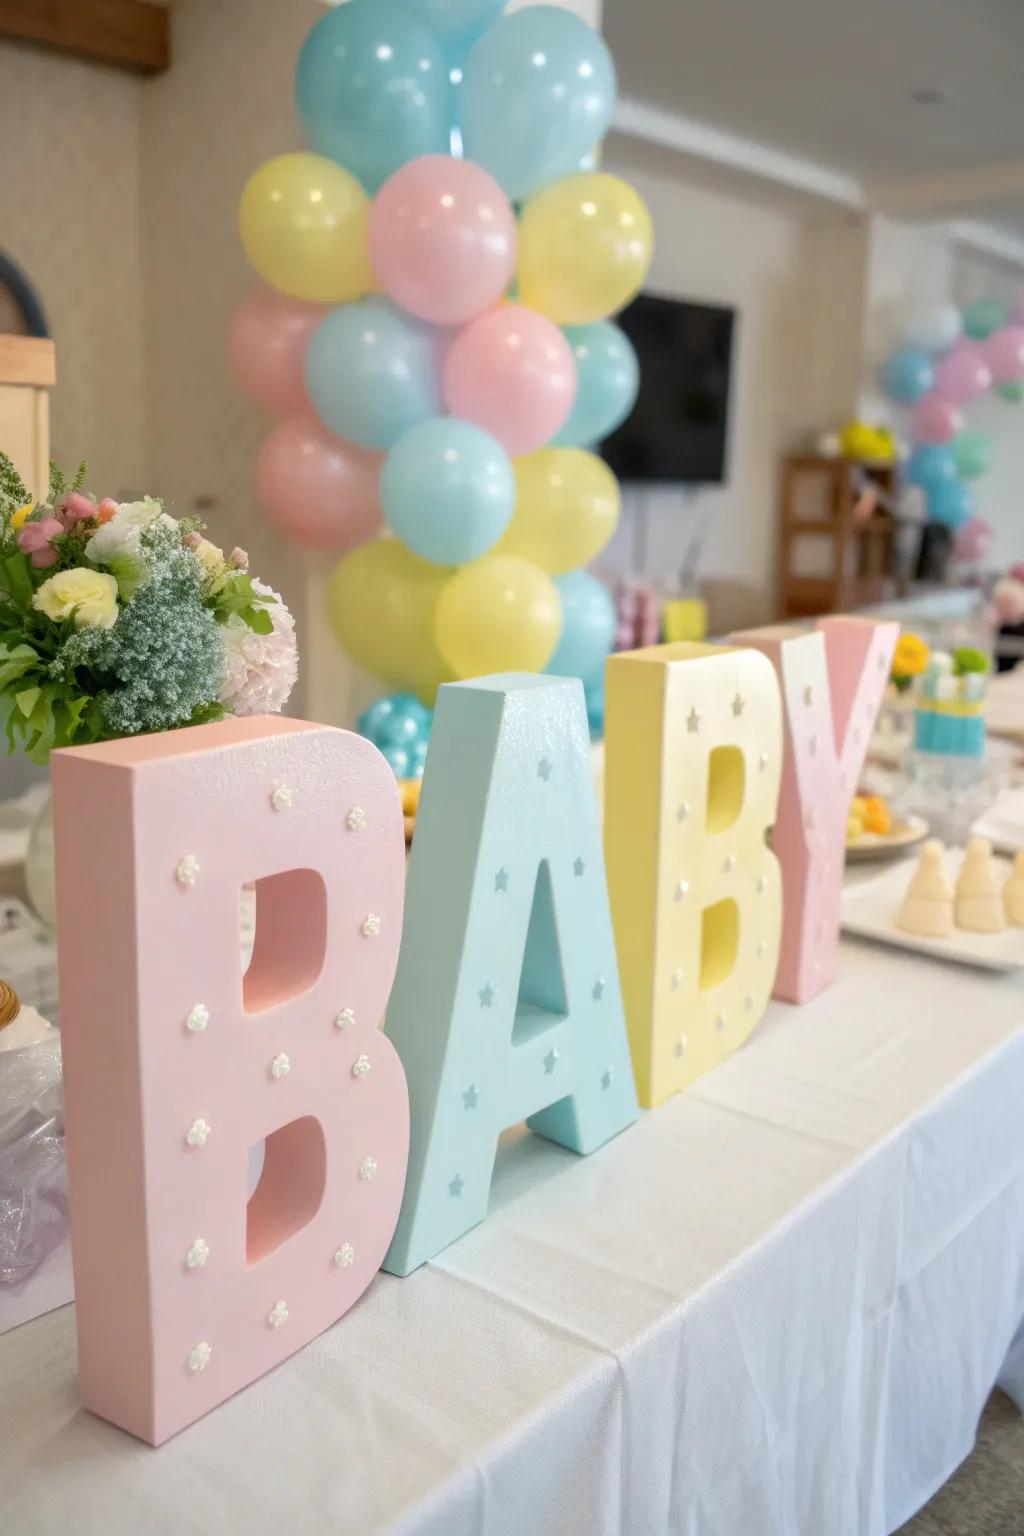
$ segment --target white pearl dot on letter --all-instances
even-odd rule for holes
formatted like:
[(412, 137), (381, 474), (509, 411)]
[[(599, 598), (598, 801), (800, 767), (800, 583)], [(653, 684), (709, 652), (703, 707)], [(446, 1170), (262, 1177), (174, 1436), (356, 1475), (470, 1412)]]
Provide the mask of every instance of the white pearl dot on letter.
[(190, 1270), (204, 1267), (208, 1259), (210, 1250), (206, 1241), (202, 1238), (197, 1238), (190, 1247), (186, 1255), (186, 1265)]
[(211, 1127), (203, 1118), (196, 1118), (189, 1127), (185, 1137), (188, 1147), (199, 1148), (204, 1146), (211, 1132)]
[(191, 1373), (196, 1374), (205, 1370), (212, 1356), (212, 1349), (208, 1342), (201, 1341), (192, 1348), (188, 1357), (188, 1368)]
[(351, 1008), (344, 1008), (336, 1015), (335, 1022), (336, 1027), (342, 1030), (346, 1030), (354, 1025), (356, 1021), (355, 1011)]
[(287, 1053), (281, 1052), (274, 1057), (270, 1064), (270, 1073), (273, 1078), (279, 1079), (287, 1075), (291, 1069), (291, 1064), (290, 1059)]
[(207, 1027), (210, 1017), (209, 1011), (203, 1003), (197, 1003), (191, 1010), (186, 1019), (186, 1028), (191, 1033), (203, 1032)]
[(179, 884), (185, 887), (190, 887), (195, 884), (201, 870), (199, 862), (194, 854), (186, 854), (180, 861), (175, 872), (175, 876)]
[(283, 1300), (279, 1300), (268, 1315), (267, 1320), (268, 1325), (275, 1330), (288, 1321), (289, 1317), (289, 1311), (287, 1305)]
[(355, 1253), (354, 1247), (351, 1243), (345, 1242), (334, 1253), (334, 1262), (337, 1267), (349, 1267), (354, 1263)]
[(289, 784), (282, 782), (275, 786), (271, 795), (271, 805), (274, 811), (280, 812), (290, 808), (293, 803), (293, 793)]
[(371, 1070), (371, 1064), (368, 1057), (362, 1053), (356, 1060), (352, 1067), (352, 1075), (357, 1078), (365, 1077)]
[(366, 814), (362, 807), (356, 806), (351, 809), (346, 818), (346, 826), (351, 831), (358, 831), (364, 829), (367, 824)]
[(359, 1176), (361, 1180), (366, 1181), (372, 1180), (376, 1175), (378, 1171), (378, 1163), (375, 1157), (371, 1156), (364, 1157), (359, 1169)]
[(366, 915), (361, 925), (361, 931), (364, 936), (368, 938), (374, 938), (380, 935), (381, 927), (381, 920), (379, 915), (371, 912)]

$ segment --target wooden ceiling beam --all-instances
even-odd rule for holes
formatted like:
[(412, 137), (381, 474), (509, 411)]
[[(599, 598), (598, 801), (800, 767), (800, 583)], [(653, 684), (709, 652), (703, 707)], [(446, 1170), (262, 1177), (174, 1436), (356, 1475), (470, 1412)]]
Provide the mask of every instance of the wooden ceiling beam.
[(160, 74), (170, 66), (170, 31), (168, 10), (141, 0), (0, 0), (0, 38), (27, 42), (144, 75)]

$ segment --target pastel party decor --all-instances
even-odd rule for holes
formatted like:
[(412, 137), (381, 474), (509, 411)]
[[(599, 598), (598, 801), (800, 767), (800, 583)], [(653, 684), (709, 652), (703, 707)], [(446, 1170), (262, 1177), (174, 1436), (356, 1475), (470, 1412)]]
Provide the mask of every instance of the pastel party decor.
[(952, 450), (956, 472), (964, 480), (977, 478), (985, 474), (991, 466), (993, 454), (991, 438), (985, 433), (973, 431), (966, 431), (953, 441)]
[(894, 318), (896, 335), (904, 346), (939, 353), (947, 351), (962, 333), (962, 320), (960, 312), (955, 305), (941, 300), (914, 298), (899, 307)]
[(379, 488), (381, 455), (339, 439), (326, 430), (308, 410), (279, 422), (262, 445), (257, 463), (257, 488), (261, 503), (275, 525), (303, 546), (340, 552), (361, 543), (379, 532), (382, 520)]
[(578, 681), (521, 675), (489, 677), (440, 690), (408, 875), (406, 929), (385, 1028), (410, 1078), (412, 1125), (409, 1176), (401, 1217), (384, 1267), (405, 1276), (485, 1217), (498, 1134), (524, 1117), (532, 1130), (581, 1154), (591, 1153), (634, 1121), (636, 1106), (606, 893), (582, 688)]
[[(501, 0), (346, 0), (322, 13), (299, 52), (294, 99), (310, 151), (280, 156), (255, 173), (242, 196), (241, 227), (247, 256), (276, 294), (244, 303), (228, 337), (231, 366), (241, 386), (283, 422), (264, 446), (259, 467), (261, 499), (275, 530), (306, 546), (350, 552), (379, 535), (379, 501), (391, 533), (413, 555), (450, 573), (443, 639), (428, 622), (430, 579), (397, 568), (391, 554), (369, 557), (391, 600), (395, 634), (420, 650), (408, 656), (344, 612), (340, 595), (361, 565), (346, 565), (327, 593), (331, 629), (353, 661), (428, 701), (441, 678), (483, 672), (544, 666), (558, 638), (559, 601), (550, 576), (571, 574), (597, 556), (615, 530), (620, 495), (612, 474), (588, 453), (631, 412), (638, 390), (637, 353), (609, 318), (638, 291), (650, 266), (652, 235), (649, 213), (633, 186), (595, 169), (617, 96), (614, 66), (602, 36), (564, 3), (519, 5), (507, 16)], [(547, 448), (579, 457), (545, 459), (523, 467), (511, 529), (510, 460), (523, 461)], [(474, 567), (498, 554), (525, 558), (524, 564)], [(417, 596), (406, 613), (397, 594), (411, 583)], [(373, 624), (362, 590), (353, 607)], [(366, 456), (389, 455), (382, 471)], [(597, 718), (599, 681), (589, 687)], [(483, 619), (482, 641), (468, 626)]]
[(354, 660), (376, 676), (409, 690), (431, 705), (438, 685), (456, 675), (441, 654), (435, 635), (438, 603), (452, 576), (449, 570), (420, 560), (395, 539), (379, 539), (354, 548), (340, 561), (330, 576), (327, 595), (327, 617), (336, 638)]
[(897, 623), (839, 616), (819, 620), (817, 632), (803, 633), (778, 625), (733, 635), (735, 642), (760, 650), (775, 666), (783, 697), (785, 744), (779, 807), (771, 842), (782, 869), (782, 943), (773, 995), (792, 1003), (804, 1003), (833, 982), (838, 962), (839, 912), (844, 864), (847, 815), (888, 680), (899, 627)]
[(461, 324), (499, 301), (514, 272), (517, 233), (515, 217), (506, 196), (491, 176), (468, 160), (457, 160), (448, 155), (430, 155), (410, 161), (387, 180), (374, 201), (370, 219), (370, 248), (375, 276), (382, 291), (396, 303), (421, 319), (441, 325)]
[(395, 0), (350, 0), (320, 18), (307, 37), (298, 60), (295, 83), (296, 108), (312, 148), (347, 167), (372, 194), (409, 158), (448, 151), (450, 87), (441, 45), (413, 9)]
[(943, 397), (933, 393), (924, 397), (915, 409), (912, 422), (914, 440), (919, 444), (939, 446), (950, 442), (963, 430), (963, 417), (958, 405)]
[(615, 638), (617, 615), (612, 596), (604, 584), (584, 570), (578, 570), (556, 578), (555, 583), (561, 600), (562, 624), (559, 642), (546, 668), (551, 675), (580, 677), (587, 688), (603, 688), (604, 667)]
[(646, 204), (630, 184), (606, 173), (587, 173), (567, 177), (542, 191), (525, 205), (520, 222), (518, 277), (522, 302), (564, 327), (596, 323), (625, 306), (639, 290), (649, 268), (653, 245), (653, 230)]
[[(403, 1191), (408, 1148), (408, 1100), (399, 1055), (377, 1028), (392, 980), (402, 926), (404, 841), (400, 806), (393, 774), (370, 743), (348, 733), (277, 717), (256, 717), (57, 752), (53, 757), (65, 1102), (81, 1395), (86, 1407), (157, 1445), (293, 1354), (345, 1313), (371, 1282), (391, 1238)], [(256, 882), (255, 947), (247, 969), (239, 953), (239, 901), (246, 882)], [(247, 1203), (250, 1150), (264, 1142), (263, 1174)], [(103, 910), (101, 924), (82, 917)]]
[(518, 459), (515, 464), (516, 499), (514, 516), (498, 547), (499, 552), (520, 555), (557, 576), (589, 563), (608, 543), (619, 524), (621, 497), (618, 481), (605, 462), (596, 455), (580, 449), (548, 447)]
[(309, 398), (321, 421), (333, 433), (365, 448), (388, 450), (413, 425), (442, 413), (438, 377), (440, 350), (437, 332), (376, 296), (360, 304), (334, 309), (315, 331), (307, 350), (305, 378)]
[(934, 368), (930, 354), (924, 349), (908, 348), (893, 353), (886, 361), (882, 368), (880, 381), (885, 394), (899, 403), (915, 403), (924, 397), (934, 386)]
[(558, 591), (549, 575), (535, 564), (517, 555), (494, 553), (462, 568), (450, 578), (437, 601), (435, 628), (437, 647), (454, 676), (468, 678), (502, 670), (541, 671), (549, 662), (561, 633), (561, 606)]
[(935, 386), (937, 394), (955, 406), (965, 406), (989, 389), (993, 381), (985, 350), (979, 343), (965, 338), (958, 341), (946, 356), (939, 360), (935, 372)]
[(955, 530), (969, 521), (975, 514), (976, 502), (970, 487), (960, 480), (941, 482), (928, 491), (928, 515), (931, 520)]
[(937, 483), (956, 480), (957, 474), (957, 462), (952, 447), (947, 444), (919, 443), (911, 454), (906, 467), (906, 477), (909, 482), (929, 491)]
[(291, 153), (274, 157), (252, 174), (243, 191), (239, 215), (240, 235), (247, 257), (260, 276), (273, 287), (294, 298), (315, 303), (338, 303), (359, 298), (373, 286), (367, 232), (370, 205), (361, 185), (343, 166), (314, 153)]
[(629, 416), (636, 401), (640, 380), (639, 360), (630, 340), (619, 327), (606, 320), (591, 325), (566, 328), (565, 335), (573, 351), (577, 373), (577, 394), (568, 418), (553, 440), (553, 445), (588, 448), (599, 442), (613, 431)]
[(572, 351), (562, 332), (541, 315), (520, 305), (506, 305), (490, 311), (462, 329), (448, 351), (444, 367), (444, 399), (449, 412), (491, 433), (512, 457), (531, 453), (549, 440), (564, 424), (576, 395), (576, 372)]
[(577, 170), (582, 158), (598, 143), (610, 125), (616, 94), (615, 72), (611, 56), (600, 34), (562, 6), (532, 5), (498, 20), (472, 50), (465, 63), (458, 101), (465, 155), (487, 169), (513, 199), (521, 199)]
[(305, 355), (310, 338), (324, 316), (323, 307), (298, 302), (270, 288), (257, 288), (241, 302), (230, 322), (227, 343), (228, 359), (234, 378), (267, 413), (276, 416), (286, 416), (309, 410), (304, 378)]
[(999, 300), (992, 298), (981, 298), (965, 306), (962, 316), (964, 334), (969, 338), (982, 341), (986, 340), (1006, 324), (1008, 319), (1007, 307)]
[(468, 422), (448, 417), (431, 419), (410, 429), (393, 447), (384, 464), (381, 487), (383, 509), (391, 529), (416, 555), (437, 564), (451, 566), (475, 560), (494, 546), (508, 526), (515, 506), (516, 482), (511, 463), (501, 445), (491, 435)]
[(1016, 383), (1024, 379), (1024, 325), (1017, 324), (999, 329), (989, 337), (984, 348), (985, 359), (997, 386)]
[(778, 684), (765, 658), (751, 650), (684, 642), (611, 656), (606, 669), (605, 851), (615, 935), (638, 1098), (643, 1107), (655, 1107), (731, 1054), (749, 1035), (764, 1012), (775, 978), (782, 918), (780, 865), (764, 838), (775, 817), (782, 765), (782, 728)]

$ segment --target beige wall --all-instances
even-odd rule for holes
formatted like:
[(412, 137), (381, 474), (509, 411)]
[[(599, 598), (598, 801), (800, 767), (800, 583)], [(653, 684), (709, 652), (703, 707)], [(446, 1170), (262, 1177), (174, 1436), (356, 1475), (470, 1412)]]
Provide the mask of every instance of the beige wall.
[(58, 387), (53, 397), (52, 454), (65, 466), (88, 457), (90, 487), (114, 495), (137, 490), (147, 483), (140, 202), (139, 82), (127, 75), (13, 44), (0, 44), (0, 245), (27, 271), (46, 309), (57, 351)]

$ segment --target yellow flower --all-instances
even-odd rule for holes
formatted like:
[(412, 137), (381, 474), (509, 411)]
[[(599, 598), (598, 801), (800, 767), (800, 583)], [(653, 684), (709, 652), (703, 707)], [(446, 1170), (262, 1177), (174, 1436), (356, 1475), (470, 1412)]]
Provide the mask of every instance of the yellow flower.
[(81, 567), (57, 573), (44, 582), (35, 593), (32, 605), (51, 619), (58, 622), (73, 616), (76, 627), (112, 628), (118, 616), (117, 601), (118, 589), (116, 579), (107, 573)]
[(901, 635), (896, 644), (891, 672), (897, 677), (912, 677), (923, 673), (927, 666), (930, 658), (930, 650), (925, 641), (915, 634), (907, 632)]
[(203, 538), (194, 545), (193, 551), (204, 567), (208, 574), (216, 574), (225, 564), (223, 551), (207, 539)]
[(23, 506), (13, 513), (11, 520), (12, 527), (16, 530), (20, 530), (33, 510), (33, 505), (30, 503)]

